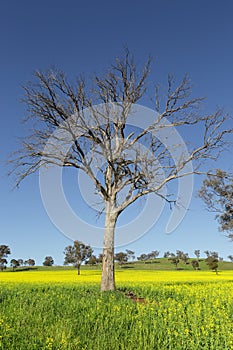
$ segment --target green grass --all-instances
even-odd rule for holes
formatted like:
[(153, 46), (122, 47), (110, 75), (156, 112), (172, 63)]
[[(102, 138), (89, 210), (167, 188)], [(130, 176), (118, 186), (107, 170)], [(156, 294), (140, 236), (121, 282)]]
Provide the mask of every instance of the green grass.
[[(0, 292), (0, 350), (137, 350), (233, 350), (233, 263), (219, 261), (219, 276), (209, 270), (204, 260), (200, 261), (200, 271), (194, 271), (191, 265), (191, 258), (188, 265), (181, 262), (178, 266), (180, 270), (176, 271), (175, 266), (167, 259), (161, 258), (154, 261), (144, 263), (140, 262), (128, 263), (122, 266), (116, 265), (116, 279), (118, 290), (113, 293), (100, 293), (101, 265), (94, 266), (82, 265), (81, 276), (77, 276), (76, 272), (72, 266), (35, 267), (25, 270), (21, 268), (13, 272), (10, 268), (0, 274), (1, 287)], [(145, 303), (136, 303), (124, 295), (128, 291), (133, 291), (136, 295), (145, 299)]]
[[(162, 270), (167, 271), (176, 270), (176, 267), (172, 264), (170, 260), (163, 258), (158, 258), (151, 261), (144, 262), (138, 261), (133, 262), (129, 262), (123, 265), (115, 264), (116, 269), (121, 269), (144, 270)], [(17, 269), (16, 271), (21, 271), (30, 269), (31, 270), (45, 271), (70, 270), (75, 269), (71, 266), (53, 266), (49, 267), (41, 266), (34, 267), (22, 267)], [(219, 261), (219, 270), (233, 270), (233, 262)], [(191, 262), (194, 258), (188, 259), (188, 265), (181, 262), (178, 265), (178, 269), (190, 271), (194, 269), (192, 268)], [(93, 266), (87, 265), (83, 265), (80, 270), (101, 270), (101, 263)], [(204, 258), (199, 260), (200, 269), (204, 271), (209, 270)], [(12, 271), (12, 268), (7, 268), (6, 271)]]
[[(7, 350), (94, 350), (189, 350), (228, 350), (233, 349), (233, 315), (232, 292), (233, 282), (217, 282), (215, 283), (196, 283), (182, 284), (176, 283), (172, 285), (160, 284), (155, 285), (125, 284), (115, 293), (100, 293), (98, 284), (87, 285), (40, 285), (24, 284), (7, 286), (6, 284), (1, 286), (0, 297), (0, 350)], [(144, 297), (147, 302), (142, 304), (134, 302), (130, 299), (125, 297), (124, 291), (133, 289), (136, 294)]]

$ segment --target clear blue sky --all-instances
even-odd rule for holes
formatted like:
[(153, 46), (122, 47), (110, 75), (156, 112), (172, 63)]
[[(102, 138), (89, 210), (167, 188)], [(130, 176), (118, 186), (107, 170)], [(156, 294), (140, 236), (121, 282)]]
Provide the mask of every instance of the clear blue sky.
[[(73, 77), (82, 73), (89, 77), (94, 72), (101, 72), (122, 50), (123, 45), (127, 44), (139, 62), (143, 62), (149, 53), (154, 57), (153, 68), (151, 78), (165, 85), (167, 73), (174, 73), (179, 79), (187, 72), (194, 82), (194, 94), (207, 97), (207, 108), (210, 113), (218, 104), (233, 114), (233, 23), (232, 19), (233, 3), (229, 0), (221, 1), (183, 0), (107, 1), (51, 0), (47, 1), (11, 0), (0, 2), (0, 46), (1, 50), (0, 63), (1, 162), (0, 193), (0, 243), (9, 245), (12, 251), (11, 258), (34, 258), (39, 265), (46, 255), (52, 255), (58, 265), (63, 262), (63, 248), (71, 242), (60, 233), (50, 221), (43, 207), (39, 193), (38, 174), (26, 179), (19, 189), (11, 191), (12, 183), (6, 176), (5, 161), (9, 153), (17, 149), (16, 138), (25, 136), (26, 128), (21, 122), (24, 115), (24, 106), (19, 102), (22, 92), (20, 85), (31, 79), (32, 72), (37, 69), (43, 69), (53, 66), (60, 68)], [(214, 215), (204, 210), (203, 203), (194, 196), (189, 212), (179, 227), (170, 235), (165, 234), (166, 219), (169, 213), (165, 211), (156, 225), (144, 237), (129, 245), (120, 249), (133, 249), (138, 254), (152, 250), (169, 251), (183, 250), (191, 255), (194, 249), (207, 250), (217, 250), (223, 258), (233, 253), (233, 245), (218, 230), (218, 224), (214, 219)], [(220, 165), (227, 169), (232, 167), (232, 157), (227, 155)], [(200, 180), (196, 180), (195, 189), (200, 185)]]

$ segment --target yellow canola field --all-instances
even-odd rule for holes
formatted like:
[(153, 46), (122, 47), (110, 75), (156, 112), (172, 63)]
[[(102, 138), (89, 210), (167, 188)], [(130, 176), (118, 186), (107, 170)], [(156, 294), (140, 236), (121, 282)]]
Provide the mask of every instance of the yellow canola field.
[[(100, 293), (101, 270), (82, 270), (79, 277), (76, 270), (55, 270), (49, 268), (45, 270), (17, 271), (0, 272), (0, 298), (1, 302), (0, 313), (0, 350), (33, 349), (68, 350), (86, 350), (90, 349), (101, 350), (107, 349), (122, 350), (163, 350), (167, 349), (182, 350), (233, 350), (233, 271), (220, 271), (218, 275), (210, 271), (163, 271), (120, 269), (116, 270), (117, 293)], [(124, 293), (129, 291), (135, 293), (144, 302), (136, 302), (126, 297)]]
[[(152, 284), (160, 282), (164, 283), (191, 282), (210, 282), (229, 281), (233, 281), (233, 271), (220, 271), (217, 276), (215, 272), (207, 271), (164, 271), (142, 270), (116, 270), (116, 284), (129, 283), (139, 284), (144, 283), (148, 283)], [(100, 283), (101, 277), (101, 270), (81, 270), (81, 274), (79, 277), (76, 270), (45, 270), (41, 271), (33, 270), (29, 271), (23, 271), (15, 272), (9, 271), (0, 273), (0, 283), (76, 283), (80, 284), (93, 283)]]

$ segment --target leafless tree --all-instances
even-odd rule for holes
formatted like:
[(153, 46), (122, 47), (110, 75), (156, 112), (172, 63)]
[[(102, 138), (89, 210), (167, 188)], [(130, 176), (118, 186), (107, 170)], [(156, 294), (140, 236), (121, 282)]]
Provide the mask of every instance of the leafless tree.
[[(203, 98), (191, 98), (191, 83), (186, 75), (179, 84), (169, 75), (168, 80), (168, 87), (165, 99), (156, 87), (155, 111), (159, 113), (151, 124), (143, 130), (127, 130), (127, 121), (134, 106), (146, 92), (147, 84), (151, 61), (149, 57), (142, 70), (138, 68), (133, 57), (126, 48), (124, 55), (113, 63), (103, 76), (94, 76), (92, 88), (87, 88), (84, 78), (80, 78), (74, 83), (70, 83), (64, 73), (57, 70), (39, 71), (35, 72), (34, 80), (24, 86), (25, 96), (23, 100), (27, 105), (29, 120), (35, 121), (30, 137), (22, 142), (22, 148), (14, 155), (12, 160), (13, 166), (12, 171), (17, 177), (17, 186), (25, 178), (39, 169), (51, 165), (66, 167), (72, 167), (87, 174), (93, 182), (105, 208), (105, 217), (101, 290), (115, 290), (114, 265), (114, 235), (117, 219), (122, 212), (138, 199), (149, 194), (153, 193), (171, 204), (176, 202), (174, 194), (170, 191), (166, 194), (161, 190), (170, 183), (188, 175), (206, 173), (201, 167), (203, 160), (216, 158), (224, 145), (223, 136), (231, 131), (223, 127), (228, 117), (221, 109), (216, 110), (213, 114), (203, 115), (199, 107)], [(175, 164), (169, 150), (157, 135), (164, 130), (168, 132), (173, 128), (195, 127), (199, 134), (196, 140), (196, 145), (190, 148), (188, 155), (182, 154)], [(57, 127), (69, 134), (68, 141), (64, 134), (53, 133)], [(186, 166), (192, 162), (194, 168), (188, 171)], [(72, 145), (67, 153), (66, 147), (72, 140)], [(87, 118), (85, 112), (87, 108), (91, 117)], [(99, 109), (95, 107), (98, 103), (103, 103)], [(98, 167), (98, 176), (95, 175), (95, 167)], [(147, 146), (140, 148), (138, 144)], [(174, 145), (178, 149), (180, 144)]]

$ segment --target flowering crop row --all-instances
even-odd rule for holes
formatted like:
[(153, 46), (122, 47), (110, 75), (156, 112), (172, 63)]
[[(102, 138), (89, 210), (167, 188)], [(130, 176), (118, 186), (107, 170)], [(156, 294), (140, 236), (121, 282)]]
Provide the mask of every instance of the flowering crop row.
[[(46, 349), (55, 350), (111, 350), (151, 350), (155, 349), (188, 350), (210, 349), (217, 350), (233, 350), (233, 275), (231, 271), (221, 273), (217, 276), (210, 273), (188, 272), (136, 271), (122, 271), (117, 272), (116, 278), (118, 290), (114, 293), (99, 293), (99, 271), (83, 271), (83, 275), (77, 277), (75, 271), (54, 271), (49, 274), (40, 272), (1, 273), (0, 277), (2, 281), (0, 292), (0, 349), (5, 350), (21, 349), (28, 350)], [(131, 291), (139, 297), (144, 297), (144, 303), (138, 303), (125, 296), (127, 291)]]

